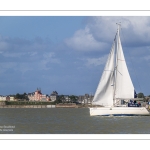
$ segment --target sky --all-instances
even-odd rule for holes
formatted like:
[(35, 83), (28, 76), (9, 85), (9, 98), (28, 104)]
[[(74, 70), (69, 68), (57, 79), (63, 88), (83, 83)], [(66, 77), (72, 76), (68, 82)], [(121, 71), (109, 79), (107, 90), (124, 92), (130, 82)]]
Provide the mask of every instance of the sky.
[(101, 76), (103, 70), (115, 35), (117, 30), (116, 22), (121, 22), (121, 32), (120, 34), (125, 57), (130, 75), (137, 93), (142, 92), (146, 95), (150, 95), (149, 85), (150, 81), (150, 70), (149, 72), (150, 64), (150, 17), (134, 17), (118, 16), (114, 17), (104, 16), (0, 16), (0, 95), (5, 95), (21, 93), (28, 93), (33, 92), (38, 88), (40, 88), (43, 94), (51, 94), (53, 90), (58, 92), (58, 94), (71, 95), (71, 94), (75, 95), (94, 94)]

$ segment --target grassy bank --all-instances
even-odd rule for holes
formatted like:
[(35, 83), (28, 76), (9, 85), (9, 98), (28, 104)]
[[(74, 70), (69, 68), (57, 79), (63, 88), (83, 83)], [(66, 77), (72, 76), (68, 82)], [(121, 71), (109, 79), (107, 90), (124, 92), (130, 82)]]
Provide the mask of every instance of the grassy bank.
[(61, 106), (61, 107), (65, 106), (69, 106), (72, 107), (74, 105), (78, 107), (79, 108), (86, 108), (90, 106), (92, 106), (87, 104), (82, 104), (68, 103), (61, 103), (57, 104), (54, 102), (49, 102), (45, 101), (47, 102), (43, 101), (44, 102), (40, 101), (5, 101), (5, 105), (7, 106), (16, 105), (24, 106), (22, 105), (26, 106), (31, 105), (57, 105), (57, 107)]

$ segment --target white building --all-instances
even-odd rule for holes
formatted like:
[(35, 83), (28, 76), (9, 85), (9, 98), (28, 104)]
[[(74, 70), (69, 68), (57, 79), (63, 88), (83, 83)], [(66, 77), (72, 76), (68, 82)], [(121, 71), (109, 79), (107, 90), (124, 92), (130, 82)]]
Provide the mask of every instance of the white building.
[(0, 96), (0, 101), (6, 101), (6, 96)]
[(50, 95), (50, 100), (53, 101), (57, 100), (58, 97), (58, 93), (55, 91), (53, 91)]

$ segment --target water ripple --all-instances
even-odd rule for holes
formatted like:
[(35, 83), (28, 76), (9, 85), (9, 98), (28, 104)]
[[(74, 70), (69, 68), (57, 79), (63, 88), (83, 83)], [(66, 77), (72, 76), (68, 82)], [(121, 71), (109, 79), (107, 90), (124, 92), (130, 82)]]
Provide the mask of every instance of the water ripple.
[(132, 117), (126, 116), (116, 116), (118, 117), (111, 116), (113, 117), (107, 116), (109, 117), (101, 116), (90, 116), (89, 113), (89, 109), (83, 108), (78, 109), (70, 108), (37, 109), (22, 108), (12, 109), (6, 108), (4, 109), (0, 109), (0, 126), (6, 125), (10, 125), (15, 126), (15, 129), (11, 132), (0, 132), (2, 134), (57, 134), (149, 134), (150, 132), (149, 123), (150, 125), (150, 117), (148, 116), (130, 116)]

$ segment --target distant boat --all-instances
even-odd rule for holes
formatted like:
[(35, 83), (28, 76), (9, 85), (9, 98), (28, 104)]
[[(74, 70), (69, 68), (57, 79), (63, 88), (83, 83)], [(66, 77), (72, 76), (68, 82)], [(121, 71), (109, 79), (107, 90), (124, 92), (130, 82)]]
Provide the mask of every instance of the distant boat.
[(104, 70), (99, 83), (92, 102), (92, 105), (101, 106), (103, 107), (93, 107), (89, 108), (90, 110), (90, 114), (91, 116), (100, 115), (128, 115), (150, 115), (149, 111), (144, 107), (139, 107), (139, 105), (135, 103), (129, 103), (129, 101), (135, 101), (134, 94), (135, 96), (135, 90), (131, 79), (129, 74), (124, 55), (122, 47), (119, 33), (121, 24), (117, 24), (118, 26), (117, 32), (114, 39), (113, 44), (108, 57)]

